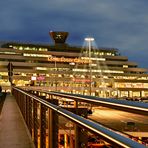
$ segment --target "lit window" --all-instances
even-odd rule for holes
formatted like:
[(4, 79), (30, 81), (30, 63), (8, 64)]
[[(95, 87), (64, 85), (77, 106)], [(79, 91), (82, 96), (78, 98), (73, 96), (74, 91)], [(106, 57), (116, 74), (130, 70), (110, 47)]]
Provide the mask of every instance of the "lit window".
[(72, 78), (75, 76), (71, 75), (69, 76)]
[(128, 68), (128, 65), (123, 65), (123, 68)]
[(59, 73), (58, 77), (62, 77), (61, 73), (60, 75)]
[(85, 78), (85, 76), (83, 75), (81, 75), (81, 78)]
[(21, 46), (20, 45), (19, 50), (23, 50), (23, 47)]
[(23, 56), (36, 57), (47, 57), (48, 58), (52, 56), (50, 55), (38, 54), (32, 54), (24, 53)]
[(45, 67), (36, 67), (36, 70), (47, 70), (47, 68)]

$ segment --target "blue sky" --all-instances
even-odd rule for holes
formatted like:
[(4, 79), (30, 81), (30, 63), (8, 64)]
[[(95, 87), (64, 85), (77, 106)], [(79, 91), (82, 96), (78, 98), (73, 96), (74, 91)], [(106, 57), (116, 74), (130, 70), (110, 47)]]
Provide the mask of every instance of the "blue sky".
[(137, 62), (140, 67), (148, 68), (148, 10), (147, 8), (148, 4), (148, 0), (0, 0), (0, 41), (16, 41), (29, 42), (40, 43), (53, 43), (48, 34), (49, 31), (67, 31), (70, 33), (69, 37), (67, 41), (70, 45), (75, 45), (82, 46), (85, 37), (90, 36), (94, 37), (96, 43), (98, 47), (113, 47), (118, 48), (122, 55), (128, 56), (129, 60)]

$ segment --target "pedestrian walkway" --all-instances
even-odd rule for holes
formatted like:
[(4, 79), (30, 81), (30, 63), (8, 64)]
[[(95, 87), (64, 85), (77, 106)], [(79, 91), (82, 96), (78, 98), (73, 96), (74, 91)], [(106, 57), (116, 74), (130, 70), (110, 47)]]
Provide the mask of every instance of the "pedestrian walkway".
[(33, 144), (27, 128), (24, 121), (19, 109), (19, 108), (17, 105), (16, 101), (13, 96), (12, 96), (9, 94), (7, 94), (2, 110), (0, 117), (0, 148), (34, 148), (34, 146)]

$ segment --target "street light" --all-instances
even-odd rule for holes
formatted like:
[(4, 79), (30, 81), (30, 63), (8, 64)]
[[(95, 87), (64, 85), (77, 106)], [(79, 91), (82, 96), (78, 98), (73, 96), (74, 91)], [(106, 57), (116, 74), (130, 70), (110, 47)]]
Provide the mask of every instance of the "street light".
[(94, 40), (94, 38), (90, 37), (85, 38), (85, 41), (88, 42), (89, 54), (89, 63), (90, 77), (90, 94), (91, 96), (92, 88), (92, 73), (91, 60), (91, 44)]

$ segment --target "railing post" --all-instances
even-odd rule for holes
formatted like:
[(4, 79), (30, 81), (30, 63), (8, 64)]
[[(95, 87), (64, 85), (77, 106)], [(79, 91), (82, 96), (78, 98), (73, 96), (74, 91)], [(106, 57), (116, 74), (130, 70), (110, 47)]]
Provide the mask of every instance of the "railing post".
[[(79, 136), (77, 135), (79, 135), (78, 131), (78, 127), (75, 123), (74, 129), (75, 141), (75, 148), (79, 148)], [(78, 114), (78, 101), (74, 101), (74, 107), (76, 111), (76, 114)]]
[(29, 122), (28, 127), (31, 135), (32, 137), (32, 130), (33, 126), (32, 117), (32, 110), (33, 102), (31, 98), (29, 96)]
[(25, 106), (26, 110), (26, 123), (28, 127), (29, 125), (29, 98), (30, 97), (26, 96), (26, 108)]
[[(87, 139), (88, 141), (87, 131), (75, 124), (74, 131), (75, 135), (74, 133), (75, 137), (75, 148), (83, 148), (87, 147), (87, 141), (88, 143)], [(87, 116), (87, 109), (84, 109), (84, 108), (80, 110), (79, 111), (78, 105), (78, 101), (74, 101), (74, 105), (75, 111), (77, 115), (80, 115), (86, 118)]]
[[(48, 109), (48, 116), (49, 114), (48, 121), (48, 135), (49, 133), (48, 138), (48, 144), (49, 148), (58, 148), (58, 114), (54, 111), (50, 109)], [(58, 105), (58, 100), (56, 99), (48, 99), (49, 102), (54, 104), (57, 105)]]
[(36, 148), (38, 147), (38, 127), (39, 129), (38, 124), (37, 111), (37, 105), (38, 105), (36, 100), (33, 100), (33, 136), (34, 144)]
[(27, 114), (26, 116), (27, 112), (26, 104), (27, 100), (26, 102), (27, 98), (27, 95), (24, 95), (24, 102), (23, 106), (24, 110), (24, 118), (26, 122), (27, 116)]
[(22, 93), (18, 92), (17, 101), (17, 102), (20, 109), (20, 106), (21, 94)]
[(30, 132), (31, 136), (32, 134), (32, 101), (30, 97), (28, 96), (26, 96), (26, 123)]
[(24, 96), (23, 98), (24, 94), (20, 94), (20, 108), (22, 115), (23, 113), (23, 102)]
[[(41, 105), (40, 108), (41, 106), (40, 111), (40, 148), (46, 148), (46, 108), (42, 103)], [(45, 96), (41, 96), (42, 99), (45, 99)]]

